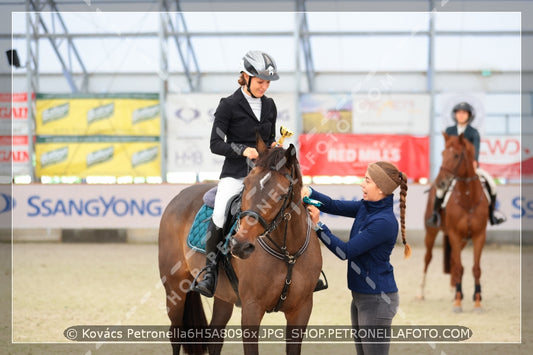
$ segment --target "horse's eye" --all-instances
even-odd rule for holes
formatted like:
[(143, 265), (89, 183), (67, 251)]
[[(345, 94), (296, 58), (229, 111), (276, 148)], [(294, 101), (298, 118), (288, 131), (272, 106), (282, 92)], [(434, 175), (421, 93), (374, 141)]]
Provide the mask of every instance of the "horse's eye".
[(455, 154), (454, 156), (456, 159), (459, 158), (459, 154)]

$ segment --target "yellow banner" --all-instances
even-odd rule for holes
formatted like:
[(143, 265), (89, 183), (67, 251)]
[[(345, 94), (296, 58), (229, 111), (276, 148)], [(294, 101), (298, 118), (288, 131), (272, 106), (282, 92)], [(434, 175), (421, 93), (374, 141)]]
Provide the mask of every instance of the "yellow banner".
[(75, 143), (69, 142), (41, 143), (37, 142), (35, 146), (36, 160), (36, 173), (37, 177), (46, 176), (75, 176), (84, 177), (97, 175), (102, 176), (131, 176), (135, 177), (160, 176), (161, 172), (160, 166), (161, 162), (160, 145), (158, 141), (150, 142), (83, 142)]
[(76, 97), (45, 95), (37, 95), (36, 106), (37, 111), (36, 124), (36, 135), (43, 135), (127, 135), (160, 136), (160, 112), (159, 101), (156, 95), (144, 95), (118, 97)]

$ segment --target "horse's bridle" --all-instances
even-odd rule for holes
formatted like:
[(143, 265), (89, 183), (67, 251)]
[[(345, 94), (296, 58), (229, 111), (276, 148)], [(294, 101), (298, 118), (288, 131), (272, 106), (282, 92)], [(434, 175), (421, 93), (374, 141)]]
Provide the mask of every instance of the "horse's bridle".
[(252, 210), (246, 210), (239, 213), (237, 220), (238, 222), (236, 230), (238, 230), (240, 226), (240, 219), (245, 216), (251, 217), (257, 220), (265, 230), (259, 237), (269, 236), (270, 233), (274, 231), (283, 220), (287, 220), (287, 221), (291, 219), (291, 213), (289, 212), (285, 213), (285, 211), (289, 205), (292, 200), (293, 194), (293, 178), (289, 174), (285, 173), (284, 175), (289, 181), (289, 185), (287, 193), (285, 195), (282, 205), (280, 209), (271, 223), (269, 224), (261, 214), (256, 211)]
[[(296, 253), (291, 255), (287, 249), (286, 243), (287, 239), (288, 223), (291, 218), (291, 212), (285, 212), (292, 200), (294, 192), (293, 177), (285, 172), (284, 176), (289, 180), (289, 186), (281, 207), (273, 220), (270, 224), (257, 212), (253, 210), (249, 210), (241, 211), (237, 218), (237, 231), (239, 227), (241, 217), (248, 216), (256, 219), (266, 231), (259, 236), (257, 240), (259, 245), (270, 255), (285, 262), (287, 266), (287, 272), (281, 295), (273, 309), (266, 311), (269, 312), (278, 311), (287, 297), (288, 291), (292, 281), (292, 271), (297, 258), (303, 254), (309, 245), (310, 239), (310, 224), (308, 220), (307, 227), (306, 238), (303, 244)], [(270, 235), (283, 221), (286, 221), (283, 239), (283, 243), (281, 246), (272, 239)], [(276, 250), (270, 246), (261, 238), (265, 237), (275, 246)]]
[(461, 177), (457, 175), (459, 169), (464, 160), (466, 155), (465, 152), (465, 147), (463, 147), (460, 157), (459, 161), (453, 170), (447, 168), (443, 166), (442, 165), (440, 169), (451, 174), (457, 180), (469, 182), (469, 181), (474, 180), (478, 178), (478, 176), (476, 173), (474, 176), (468, 177)]

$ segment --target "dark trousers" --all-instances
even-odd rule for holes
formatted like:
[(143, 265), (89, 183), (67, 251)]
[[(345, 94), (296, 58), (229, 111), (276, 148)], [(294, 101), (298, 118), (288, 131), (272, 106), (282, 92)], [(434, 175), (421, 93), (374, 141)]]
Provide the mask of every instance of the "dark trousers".
[(390, 335), (390, 329), (392, 320), (396, 313), (399, 305), (399, 297), (398, 292), (382, 294), (365, 294), (352, 291), (351, 315), (352, 325), (357, 334), (368, 337), (355, 338), (355, 342), (356, 350), (358, 355), (385, 355), (389, 353), (390, 341), (381, 337), (372, 338), (372, 333), (376, 335), (376, 327), (383, 331), (380, 333)]

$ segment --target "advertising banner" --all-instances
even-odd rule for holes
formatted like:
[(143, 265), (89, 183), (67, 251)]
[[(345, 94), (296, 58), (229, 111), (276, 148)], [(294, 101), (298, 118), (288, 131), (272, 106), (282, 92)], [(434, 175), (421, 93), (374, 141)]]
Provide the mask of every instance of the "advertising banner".
[(134, 137), (112, 137), (106, 140), (102, 137), (69, 139), (60, 140), (55, 137), (44, 138), (39, 136), (35, 147), (36, 153), (36, 176), (73, 176), (86, 177), (92, 175), (117, 176), (161, 176), (160, 162), (161, 158), (160, 149), (160, 143), (158, 137), (139, 137), (136, 142)]
[[(171, 199), (188, 186), (171, 184), (149, 185), (128, 184), (124, 185), (47, 185), (34, 184), (30, 185), (13, 185), (13, 195), (0, 193), (0, 222), (11, 215), (7, 212), (13, 209), (13, 228), (90, 228), (94, 229), (105, 228), (117, 229), (124, 228), (158, 228), (163, 211)], [(519, 185), (498, 186), (498, 200), (499, 208), (509, 219), (499, 226), (488, 226), (488, 230), (520, 230), (521, 219), (533, 219), (533, 196), (521, 196)], [(407, 230), (424, 230), (424, 213), (426, 206), (428, 185), (409, 184), (407, 198), (406, 224)], [(335, 199), (348, 200), (360, 200), (362, 196), (360, 185), (312, 185), (315, 189)], [(321, 214), (321, 220), (334, 230), (350, 230), (354, 219), (325, 214)], [(394, 212), (399, 219), (399, 208), (398, 191), (396, 191), (394, 201)], [(522, 224), (522, 228), (529, 230), (531, 224)]]
[(27, 102), (27, 93), (0, 93), (0, 135), (24, 135), (28, 134), (28, 124), (27, 119), (28, 115)]
[(152, 94), (96, 95), (86, 96), (58, 95), (38, 94), (36, 104), (37, 108), (36, 119), (36, 135), (124, 135), (160, 136), (160, 112), (158, 94)]
[(222, 96), (219, 94), (169, 94), (166, 99), (167, 127), (169, 142), (176, 137), (199, 138), (210, 136), (212, 124), (214, 119), (214, 114)]
[(210, 150), (209, 145), (210, 139), (209, 137), (197, 138), (181, 138), (179, 137), (167, 142), (168, 146), (167, 165), (168, 172), (217, 172), (221, 171), (224, 157), (219, 155), (213, 154)]
[[(215, 112), (220, 100), (223, 96), (219, 94), (173, 94), (167, 96), (167, 172), (213, 172), (220, 171), (224, 160), (223, 156), (213, 154), (210, 150), (210, 136)], [(271, 96), (275, 101), (278, 114), (276, 128), (279, 133), (279, 127), (283, 125), (296, 132), (296, 114), (294, 109), (296, 96), (292, 94), (276, 94)], [(297, 140), (295, 136), (285, 139), (285, 146), (291, 143), (296, 144)], [(280, 133), (275, 136), (279, 139)]]
[(300, 109), (303, 121), (303, 133), (352, 133), (352, 99), (351, 95), (345, 94), (334, 95), (320, 94), (304, 94), (300, 96)]
[(523, 136), (521, 140), (519, 136), (489, 136), (481, 139), (479, 161), (480, 167), (484, 169), (488, 172), (495, 178), (502, 178), (510, 180), (519, 181), (521, 164), (524, 178), (533, 178), (533, 145), (531, 142), (532, 136)]
[(6, 135), (4, 136), (0, 136), (0, 175), (7, 176), (28, 175), (30, 172), (28, 145), (28, 136), (16, 136)]
[(406, 173), (409, 179), (417, 180), (429, 177), (429, 140), (428, 136), (387, 135), (325, 134), (306, 134), (299, 137), (300, 151), (300, 163), (303, 174), (313, 176), (317, 175), (358, 176), (364, 176), (368, 163), (383, 160), (396, 164), (400, 170)]
[(383, 94), (378, 92), (374, 95), (353, 95), (352, 111), (353, 125), (352, 133), (360, 134), (364, 133), (375, 134), (399, 134), (428, 135), (430, 130), (430, 99), (429, 95), (423, 94)]

